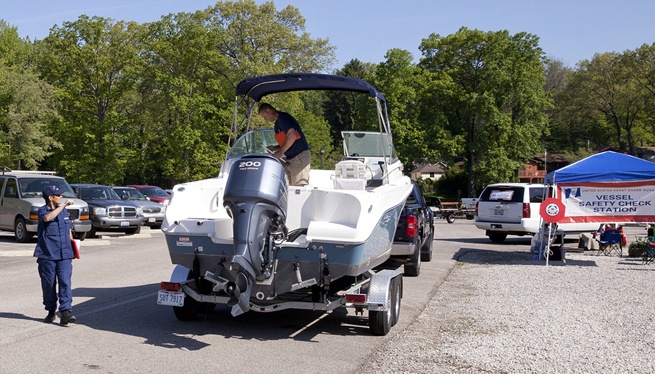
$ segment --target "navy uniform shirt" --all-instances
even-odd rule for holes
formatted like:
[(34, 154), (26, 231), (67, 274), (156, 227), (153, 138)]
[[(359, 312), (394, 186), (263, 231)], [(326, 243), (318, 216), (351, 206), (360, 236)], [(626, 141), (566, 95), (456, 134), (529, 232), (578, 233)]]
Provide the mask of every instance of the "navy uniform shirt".
[(38, 222), (37, 235), (38, 241), (35, 249), (34, 256), (43, 259), (52, 260), (73, 259), (74, 255), (71, 243), (70, 231), (72, 226), (66, 207), (63, 209), (55, 219), (49, 222), (44, 222), (44, 216), (54, 210), (47, 205), (43, 205), (38, 212)]
[(285, 152), (286, 160), (291, 160), (292, 159), (302, 152), (309, 149), (307, 141), (298, 123), (293, 116), (285, 112), (278, 112), (278, 117), (274, 124), (274, 131), (276, 134), (282, 130), (285, 134), (292, 128), (300, 135), (300, 139), (297, 139), (289, 149)]

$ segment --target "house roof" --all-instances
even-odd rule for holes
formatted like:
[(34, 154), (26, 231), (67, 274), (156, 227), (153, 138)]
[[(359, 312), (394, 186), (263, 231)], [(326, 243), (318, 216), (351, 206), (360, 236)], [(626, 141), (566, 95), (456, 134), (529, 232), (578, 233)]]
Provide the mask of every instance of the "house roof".
[(532, 157), (532, 160), (543, 163), (545, 161), (547, 161), (547, 163), (566, 163), (570, 162), (569, 156), (565, 154), (548, 153), (546, 156), (548, 158), (545, 160), (544, 156), (540, 154)]
[(431, 164), (424, 164), (426, 165), (421, 165), (416, 168), (411, 172), (413, 173), (417, 173), (415, 172), (422, 173), (442, 173), (444, 172), (443, 168), (439, 165)]

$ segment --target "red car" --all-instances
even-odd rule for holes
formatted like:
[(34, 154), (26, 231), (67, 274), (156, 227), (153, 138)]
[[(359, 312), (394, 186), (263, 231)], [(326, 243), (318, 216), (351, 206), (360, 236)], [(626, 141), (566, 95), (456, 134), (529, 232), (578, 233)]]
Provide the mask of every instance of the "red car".
[(170, 199), (170, 195), (166, 193), (163, 189), (157, 186), (145, 185), (131, 185), (128, 187), (133, 187), (137, 189), (150, 200), (155, 202), (164, 204), (166, 202)]

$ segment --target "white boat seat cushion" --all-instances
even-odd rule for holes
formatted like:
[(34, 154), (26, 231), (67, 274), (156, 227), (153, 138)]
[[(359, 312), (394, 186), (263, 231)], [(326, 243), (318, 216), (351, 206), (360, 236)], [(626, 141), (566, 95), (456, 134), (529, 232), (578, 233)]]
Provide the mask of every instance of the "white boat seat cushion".
[(355, 190), (365, 190), (367, 179), (366, 173), (367, 174), (366, 166), (363, 162), (356, 160), (344, 160), (335, 165), (334, 189)]

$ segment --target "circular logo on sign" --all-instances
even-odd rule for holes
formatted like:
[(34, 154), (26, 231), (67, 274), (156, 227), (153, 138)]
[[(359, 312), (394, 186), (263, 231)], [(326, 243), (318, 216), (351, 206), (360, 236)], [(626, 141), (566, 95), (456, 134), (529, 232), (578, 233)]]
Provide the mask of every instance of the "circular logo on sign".
[(544, 221), (550, 223), (556, 223), (560, 221), (564, 216), (565, 208), (561, 201), (554, 198), (548, 198), (541, 203), (540, 214)]

